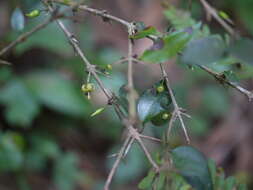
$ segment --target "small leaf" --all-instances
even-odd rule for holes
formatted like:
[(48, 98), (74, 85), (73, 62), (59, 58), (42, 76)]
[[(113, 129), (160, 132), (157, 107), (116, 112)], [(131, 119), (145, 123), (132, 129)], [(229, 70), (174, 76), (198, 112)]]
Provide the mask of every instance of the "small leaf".
[(150, 35), (155, 35), (159, 34), (158, 32), (154, 27), (150, 26), (145, 28), (144, 29), (139, 31), (133, 35), (130, 36), (131, 39), (139, 39), (144, 38)]
[(208, 166), (212, 180), (212, 184), (215, 184), (216, 176), (216, 165), (214, 161), (210, 159), (208, 161)]
[(101, 113), (105, 110), (105, 107), (103, 107), (98, 109), (90, 115), (92, 116), (90, 117), (93, 117)]
[(224, 19), (226, 20), (229, 19), (229, 15), (225, 12), (223, 11), (219, 11), (219, 16)]
[[(147, 89), (141, 96), (138, 101), (137, 108), (138, 114), (140, 119), (143, 123), (144, 124), (151, 121), (154, 125), (161, 125), (170, 120), (165, 120), (161, 117), (164, 113), (168, 113), (170, 111), (171, 99), (171, 98), (163, 81), (160, 82), (155, 84), (151, 89)], [(162, 92), (157, 92), (157, 87), (161, 85), (162, 84), (166, 90)]]
[(233, 177), (228, 177), (225, 182), (225, 185), (224, 190), (233, 190), (235, 187), (236, 183), (236, 179)]
[(22, 31), (24, 28), (25, 23), (25, 19), (23, 13), (20, 8), (17, 7), (13, 12), (11, 18), (11, 26), (14, 30), (18, 31)]
[(196, 149), (190, 146), (181, 146), (172, 150), (171, 154), (172, 156), (173, 164), (175, 167), (184, 178), (191, 186), (197, 190), (212, 190), (212, 182), (210, 173), (209, 173), (207, 161), (202, 153), (200, 152)]
[(175, 56), (181, 51), (183, 50), (185, 46), (189, 41), (191, 37), (190, 36), (187, 32), (176, 32), (169, 34), (164, 37), (163, 38), (156, 41), (150, 49), (146, 50), (140, 58), (141, 60), (152, 63), (159, 63), (167, 61)]
[(31, 12), (26, 14), (27, 17), (32, 18), (38, 17), (40, 14), (40, 10), (34, 9), (36, 10), (31, 11)]
[(233, 83), (238, 82), (239, 82), (239, 80), (236, 75), (233, 71), (225, 71), (224, 70), (223, 75), (225, 78), (227, 80), (231, 82), (235, 82)]
[(182, 54), (181, 61), (183, 64), (196, 65), (207, 65), (215, 62), (220, 60), (223, 56), (225, 52), (225, 44), (223, 40), (220, 37), (216, 36), (210, 36), (208, 37), (207, 37), (191, 41), (184, 50)]
[(152, 182), (153, 182), (155, 176), (155, 172), (152, 170), (150, 170), (147, 176), (141, 180), (142, 181), (138, 184), (138, 188), (140, 189), (144, 189), (142, 190), (150, 188), (152, 186)]
[(164, 188), (166, 176), (164, 172), (160, 173), (160, 174), (156, 184), (156, 189), (159, 190), (163, 190)]
[(128, 107), (127, 92), (127, 85), (125, 84), (121, 86), (118, 93), (119, 101), (120, 105), (123, 107), (126, 112), (128, 112)]

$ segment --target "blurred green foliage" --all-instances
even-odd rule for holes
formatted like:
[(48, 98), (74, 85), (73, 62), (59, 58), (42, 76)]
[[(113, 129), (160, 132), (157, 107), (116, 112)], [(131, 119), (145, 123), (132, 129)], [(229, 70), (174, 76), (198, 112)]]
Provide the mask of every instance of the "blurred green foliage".
[[(0, 65), (0, 92), (1, 118), (0, 125), (2, 129), (0, 133), (0, 174), (11, 173), (17, 177), (19, 173), (40, 174), (47, 171), (57, 188), (63, 190), (72, 190), (78, 184), (86, 183), (95, 189), (104, 182), (100, 179), (94, 182), (88, 180), (91, 174), (80, 168), (80, 155), (69, 148), (65, 148), (61, 138), (73, 130), (82, 135), (83, 145), (81, 149), (85, 154), (99, 141), (102, 153), (113, 154), (118, 150), (118, 146), (111, 146), (112, 142), (119, 139), (121, 127), (111, 108), (106, 107), (105, 111), (91, 119), (90, 115), (99, 107), (104, 106), (94, 100), (94, 104), (90, 103), (82, 92), (81, 87), (86, 81), (87, 74), (81, 60), (74, 56), (73, 48), (69, 45), (64, 35), (54, 22), (44, 29), (35, 34), (25, 42), (17, 46), (10, 55), (10, 60), (14, 63), (12, 67)], [(251, 39), (242, 39), (231, 44), (227, 43), (226, 35), (210, 35), (211, 31), (216, 30), (192, 18), (188, 12), (171, 7), (163, 12), (170, 26), (163, 37), (154, 27), (144, 27), (132, 38), (136, 40), (151, 35), (156, 35), (157, 39), (151, 49), (147, 49), (141, 57), (142, 60), (153, 63), (159, 63), (182, 54), (177, 64), (185, 70), (184, 79), (177, 82), (173, 89), (180, 105), (188, 110), (191, 110), (192, 120), (187, 121), (191, 134), (195, 137), (202, 137), (208, 134), (213, 125), (212, 121), (225, 115), (230, 108), (230, 103), (227, 87), (220, 85), (195, 65), (204, 64), (224, 74), (231, 81), (252, 77), (253, 73), (251, 50), (253, 45)], [(154, 128), (153, 125), (164, 125), (168, 123), (169, 119), (164, 122), (163, 115), (169, 108), (171, 102), (163, 102), (164, 93), (159, 94), (154, 87), (148, 90), (138, 85), (138, 90), (144, 92), (139, 101), (144, 107), (151, 102), (152, 105), (148, 112), (138, 111), (142, 122), (152, 122), (145, 130), (160, 137), (164, 134), (165, 128)], [(86, 25), (80, 25), (77, 35), (80, 40), (80, 44), (93, 64), (100, 66), (101, 70), (105, 69), (107, 65), (119, 60), (121, 55), (117, 50), (110, 47), (103, 48), (97, 47), (93, 40), (93, 30), (87, 21)], [(20, 35), (19, 30), (28, 31), (49, 16), (41, 13), (38, 17), (23, 22), (21, 12), (26, 13), (43, 6), (34, 0), (26, 0), (18, 3), (13, 3), (12, 22), (12, 31), (5, 36), (3, 41), (10, 42)], [(141, 177), (147, 168), (147, 163), (142, 160), (146, 158), (135, 144), (120, 166), (115, 177), (116, 185), (124, 184)], [(252, 13), (252, 0), (232, 0), (222, 2), (222, 8), (227, 8), (229, 13), (235, 11), (252, 34), (253, 30)], [(127, 107), (126, 94), (122, 87), (126, 82), (124, 74), (120, 71), (124, 69), (124, 65), (110, 71), (110, 78), (102, 76), (101, 78), (106, 86), (121, 97), (120, 101)], [(210, 169), (214, 189), (221, 189), (230, 190), (236, 186), (238, 190), (247, 189), (244, 185), (238, 184), (234, 178), (225, 178), (224, 173), (217, 173), (216, 168), (213, 164)], [(157, 178), (152, 169), (139, 185), (139, 189), (149, 189), (154, 179), (158, 189), (163, 189), (167, 173), (161, 173)], [(174, 179), (172, 185), (173, 189), (185, 190), (190, 188), (183, 177), (174, 172), (170, 177)], [(22, 61), (22, 57), (36, 49), (39, 53), (31, 53), (32, 59), (27, 62)], [(194, 1), (193, 8), (193, 13), (197, 18), (201, 15), (198, 5)], [(114, 159), (108, 159), (105, 163), (101, 163), (100, 168), (104, 164), (107, 169), (111, 167)], [(202, 166), (195, 163), (190, 167), (199, 167), (206, 170), (203, 164), (207, 162), (202, 160)], [(75, 27), (74, 23), (63, 20), (68, 27)], [(234, 66), (239, 61), (243, 63), (239, 69)], [(102, 145), (104, 139), (110, 142), (108, 146)], [(88, 142), (90, 134), (94, 141)], [(99, 94), (98, 86), (94, 92)], [(99, 150), (94, 150), (93, 154), (97, 154)], [(171, 28), (177, 32), (171, 32)], [(228, 53), (229, 57), (223, 57)], [(84, 178), (84, 182), (79, 182)], [(192, 163), (187, 160), (188, 164)]]

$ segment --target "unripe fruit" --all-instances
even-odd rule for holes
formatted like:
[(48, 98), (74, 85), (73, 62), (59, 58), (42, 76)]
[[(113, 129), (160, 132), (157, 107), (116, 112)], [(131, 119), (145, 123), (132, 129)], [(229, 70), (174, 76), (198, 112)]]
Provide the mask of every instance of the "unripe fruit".
[(111, 70), (112, 70), (112, 65), (111, 64), (107, 64), (106, 67), (106, 69)]
[(94, 85), (91, 83), (86, 83), (88, 84), (83, 84), (81, 88), (83, 92), (87, 93), (90, 92), (94, 91)]
[(157, 90), (158, 93), (161, 93), (165, 90), (163, 85), (159, 85), (156, 90)]
[(26, 16), (30, 18), (34, 18), (40, 15), (40, 11), (36, 9), (36, 10), (31, 11), (30, 13), (26, 14)]
[(169, 119), (170, 115), (171, 114), (165, 113), (162, 115), (162, 119), (165, 120)]

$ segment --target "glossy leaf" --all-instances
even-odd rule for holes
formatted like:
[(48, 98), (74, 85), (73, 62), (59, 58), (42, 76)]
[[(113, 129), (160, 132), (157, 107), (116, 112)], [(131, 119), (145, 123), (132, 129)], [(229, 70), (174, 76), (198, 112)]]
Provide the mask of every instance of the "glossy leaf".
[(184, 50), (182, 54), (181, 61), (183, 64), (196, 65), (207, 65), (215, 62), (220, 60), (223, 56), (225, 52), (225, 45), (223, 41), (220, 37), (216, 36), (210, 36), (208, 37), (207, 37), (191, 41)]
[(150, 35), (155, 35), (159, 34), (157, 30), (152, 26), (151, 26), (144, 28), (145, 29), (139, 31), (133, 35), (129, 37), (132, 39), (139, 39), (144, 38)]
[(151, 121), (152, 123), (152, 120), (155, 121), (153, 124), (158, 125), (164, 124), (165, 123), (161, 121), (167, 121), (165, 122), (169, 121), (162, 118), (162, 113), (168, 112), (170, 111), (171, 99), (169, 94), (167, 90), (161, 93), (157, 92), (157, 86), (162, 85), (160, 84), (164, 85), (162, 81), (153, 86), (151, 89), (147, 89), (140, 97), (138, 101), (137, 107), (137, 111), (140, 119), (143, 123), (144, 124)]
[(16, 30), (17, 31), (22, 31), (24, 29), (25, 21), (24, 15), (20, 8), (17, 7), (13, 12), (11, 18), (11, 25), (12, 29)]
[(167, 61), (172, 58), (176, 56), (179, 52), (181, 52), (189, 41), (191, 37), (190, 36), (187, 32), (176, 32), (167, 35), (161, 39), (157, 40), (150, 49), (146, 50), (140, 58), (141, 60), (152, 63), (159, 63)]
[(203, 154), (196, 149), (190, 146), (181, 146), (174, 149), (173, 149), (171, 153), (174, 167), (178, 170), (178, 171), (191, 186), (197, 190), (211, 190), (213, 189), (211, 176), (209, 172), (208, 165), (207, 161)]

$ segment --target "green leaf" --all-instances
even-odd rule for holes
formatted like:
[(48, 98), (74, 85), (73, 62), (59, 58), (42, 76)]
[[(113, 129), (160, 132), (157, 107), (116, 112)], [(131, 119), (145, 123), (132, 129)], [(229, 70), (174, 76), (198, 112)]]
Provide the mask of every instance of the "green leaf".
[(165, 17), (168, 19), (173, 26), (174, 27), (178, 30), (186, 28), (192, 26), (196, 24), (196, 21), (192, 19), (191, 15), (188, 12), (177, 9), (175, 7), (171, 6), (170, 7), (170, 8), (164, 12)]
[(144, 38), (150, 35), (155, 35), (159, 34), (157, 30), (152, 26), (151, 26), (144, 28), (145, 29), (139, 31), (133, 35), (130, 36), (131, 39), (139, 39)]
[(86, 99), (82, 95), (80, 90), (74, 85), (72, 81), (67, 79), (61, 74), (57, 72), (51, 71), (43, 71), (39, 72), (36, 72), (26, 75), (26, 82), (29, 87), (34, 94), (40, 102), (50, 108), (62, 113), (68, 114), (68, 115), (81, 117), (87, 114), (88, 110), (87, 108), (89, 105)]
[(22, 31), (24, 28), (25, 23), (25, 19), (23, 13), (20, 8), (17, 7), (13, 12), (11, 18), (11, 25), (12, 29), (16, 30), (17, 31)]
[(62, 156), (56, 161), (55, 166), (53, 170), (53, 174), (54, 182), (59, 189), (64, 190), (70, 190), (74, 189), (75, 186), (77, 181), (80, 177), (81, 176), (81, 172), (79, 170), (77, 165), (78, 163), (77, 156), (71, 153), (66, 153), (66, 154)]
[(228, 52), (233, 56), (242, 61), (246, 63), (253, 64), (253, 57), (252, 53), (253, 45), (253, 40), (246, 38), (242, 38), (238, 40), (231, 44), (229, 48), (228, 47)]
[(16, 171), (20, 169), (22, 167), (23, 159), (23, 155), (21, 149), (15, 142), (15, 141), (12, 136), (8, 133), (4, 134), (0, 134), (0, 172)]
[(218, 13), (221, 18), (226, 19), (224, 20), (230, 19), (229, 15), (225, 12), (223, 11), (219, 11)]
[(239, 82), (239, 80), (235, 73), (232, 71), (225, 71), (224, 70), (223, 75), (225, 78), (226, 79), (231, 82), (235, 82), (233, 83)]
[(220, 37), (216, 36), (210, 36), (208, 37), (207, 37), (191, 41), (184, 50), (182, 54), (181, 61), (183, 64), (196, 65), (207, 65), (215, 62), (220, 60), (223, 56), (225, 52), (225, 44), (223, 40)]
[(149, 189), (152, 185), (155, 175), (155, 172), (152, 170), (150, 170), (147, 176), (141, 180), (142, 181), (138, 184), (138, 188), (140, 189), (144, 189), (142, 190), (146, 189)]
[(127, 89), (126, 91), (127, 85), (125, 84), (121, 86), (118, 93), (119, 101), (120, 105), (123, 107), (126, 112), (128, 112), (128, 106), (127, 93)]
[(235, 187), (236, 183), (236, 179), (233, 177), (228, 177), (225, 182), (225, 185), (224, 190), (233, 190)]
[(164, 124), (165, 123), (169, 121), (170, 120), (165, 120), (162, 118), (162, 114), (166, 112), (168, 114), (171, 110), (170, 104), (171, 106), (171, 98), (168, 92), (166, 87), (164, 86), (165, 90), (162, 92), (157, 92), (157, 88), (159, 85), (165, 85), (163, 81), (161, 81), (153, 86), (151, 89), (147, 89), (140, 97), (137, 104), (137, 109), (138, 115), (140, 119), (143, 123), (144, 124), (148, 122), (153, 121), (153, 124), (158, 125)]
[(212, 183), (211, 176), (209, 172), (208, 165), (207, 161), (203, 154), (196, 149), (190, 146), (181, 146), (172, 150), (171, 155), (172, 155), (173, 165), (190, 185), (197, 190), (212, 190)]
[(5, 105), (6, 106), (5, 115), (6, 118), (9, 123), (15, 125), (24, 127), (28, 127), (36, 116), (38, 115), (39, 111), (39, 104), (31, 93), (23, 83), (20, 79), (14, 79), (10, 81), (1, 89), (0, 99), (0, 103)]
[(98, 109), (90, 115), (92, 116), (90, 117), (93, 117), (101, 113), (105, 110), (105, 107), (103, 107)]
[(208, 166), (212, 180), (212, 184), (214, 185), (215, 184), (216, 176), (216, 165), (214, 161), (210, 159), (208, 161)]
[(239, 190), (247, 190), (247, 185), (245, 184), (239, 184), (238, 189)]
[(163, 38), (156, 41), (150, 49), (146, 50), (140, 58), (141, 60), (152, 63), (159, 63), (167, 61), (172, 58), (176, 56), (179, 52), (183, 50), (185, 46), (189, 41), (191, 37), (190, 36), (187, 32), (175, 32), (170, 34), (169, 34), (164, 37)]
[(164, 188), (166, 176), (164, 172), (160, 173), (160, 174), (157, 180), (156, 187), (157, 190), (163, 190)]

